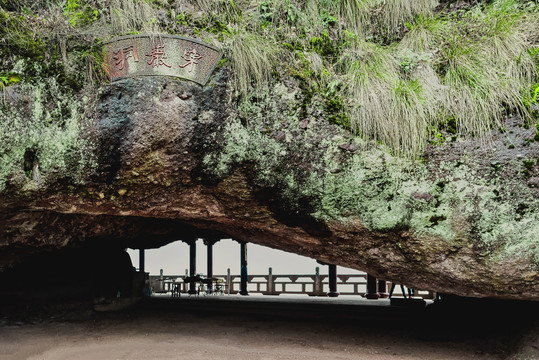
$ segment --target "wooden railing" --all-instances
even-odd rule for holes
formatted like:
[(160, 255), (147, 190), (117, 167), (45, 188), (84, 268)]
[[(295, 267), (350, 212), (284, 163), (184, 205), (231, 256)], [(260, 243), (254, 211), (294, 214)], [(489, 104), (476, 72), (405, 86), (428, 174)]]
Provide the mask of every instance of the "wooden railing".
[[(273, 274), (270, 267), (268, 274), (262, 275), (248, 275), (248, 289), (249, 293), (256, 293), (266, 295), (295, 294), (305, 294), (311, 296), (326, 296), (329, 287), (327, 275), (321, 275), (317, 266), (315, 274), (305, 274), (301, 275), (293, 274), (279, 275)], [(166, 275), (158, 276), (150, 275), (150, 281), (153, 291), (157, 293), (172, 293), (174, 290), (182, 293), (188, 293), (190, 284), (183, 281), (188, 275)], [(337, 291), (342, 295), (356, 295), (363, 296), (366, 292), (367, 278), (367, 274), (343, 274), (337, 276)], [(237, 294), (240, 286), (240, 275), (232, 275), (229, 268), (226, 275), (213, 275), (213, 278), (221, 280), (224, 294)], [(413, 289), (413, 295), (427, 299), (434, 299), (434, 293), (430, 291), (423, 291)], [(402, 296), (402, 292), (399, 285), (395, 289), (394, 296)], [(388, 281), (388, 292), (392, 284)]]

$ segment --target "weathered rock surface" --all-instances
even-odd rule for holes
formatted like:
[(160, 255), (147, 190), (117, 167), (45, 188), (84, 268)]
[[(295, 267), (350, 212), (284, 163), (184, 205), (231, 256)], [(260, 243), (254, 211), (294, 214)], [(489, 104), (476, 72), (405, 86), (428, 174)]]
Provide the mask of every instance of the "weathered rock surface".
[(206, 87), (167, 78), (128, 79), (108, 85), (102, 90), (90, 125), (80, 130), (80, 136), (88, 140), (98, 167), (91, 167), (81, 183), (76, 183), (67, 175), (38, 168), (47, 159), (34, 159), (33, 175), (23, 173), (24, 159), (20, 158), (20, 172), (13, 171), (0, 195), (0, 268), (5, 269), (24, 261), (32, 254), (91, 244), (107, 247), (158, 247), (178, 239), (231, 237), (366, 271), (379, 277), (418, 288), (469, 296), (539, 300), (539, 235), (537, 186), (539, 146), (532, 140), (535, 129), (525, 129), (517, 119), (509, 119), (505, 133), (496, 133), (490, 143), (479, 147), (476, 141), (456, 141), (430, 147), (421, 161), (397, 159), (377, 144), (367, 144), (326, 121), (322, 110), (302, 107), (302, 96), (294, 82), (279, 84), (250, 103), (239, 102), (227, 88), (226, 72), (220, 71)]

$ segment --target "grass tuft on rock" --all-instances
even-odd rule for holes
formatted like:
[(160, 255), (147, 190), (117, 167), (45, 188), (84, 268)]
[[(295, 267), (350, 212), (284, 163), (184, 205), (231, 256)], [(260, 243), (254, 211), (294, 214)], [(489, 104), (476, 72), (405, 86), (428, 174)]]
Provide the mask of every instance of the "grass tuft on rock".
[(247, 32), (242, 29), (237, 29), (231, 36), (227, 48), (227, 54), (230, 58), (231, 62), (231, 69), (236, 82), (238, 91), (245, 96), (252, 90), (258, 91), (271, 82), (271, 72), (277, 59), (277, 47), (270, 38)]

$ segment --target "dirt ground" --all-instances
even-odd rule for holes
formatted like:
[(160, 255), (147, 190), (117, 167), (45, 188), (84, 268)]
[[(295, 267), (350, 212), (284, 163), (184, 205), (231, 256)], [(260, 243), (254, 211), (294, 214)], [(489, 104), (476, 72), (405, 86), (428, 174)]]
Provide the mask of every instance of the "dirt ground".
[(74, 316), (70, 314), (57, 317), (48, 316), (26, 321), (3, 320), (0, 330), (0, 360), (31, 359), (50, 360), (67, 359), (231, 359), (237, 360), (310, 359), (398, 360), (479, 359), (504, 359), (527, 360), (539, 359), (534, 327), (527, 318), (522, 325), (517, 318), (513, 327), (502, 321), (499, 329), (489, 324), (462, 323), (460, 318), (451, 323), (438, 322), (441, 318), (413, 310), (396, 310), (389, 307), (346, 304), (313, 304), (188, 300), (169, 302), (160, 301), (144, 304), (135, 309), (118, 313), (87, 313)]

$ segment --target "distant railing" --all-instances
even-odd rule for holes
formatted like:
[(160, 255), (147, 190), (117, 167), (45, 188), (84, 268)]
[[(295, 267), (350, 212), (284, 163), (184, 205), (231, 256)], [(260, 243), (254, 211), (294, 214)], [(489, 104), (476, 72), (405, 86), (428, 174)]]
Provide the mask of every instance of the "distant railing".
[[(270, 267), (268, 274), (262, 275), (248, 275), (248, 292), (266, 295), (295, 294), (303, 294), (311, 296), (326, 296), (329, 286), (328, 279), (328, 275), (321, 275), (317, 266), (315, 274), (307, 274), (299, 275), (295, 274), (279, 275), (273, 274)], [(159, 276), (151, 275), (150, 278), (151, 287), (155, 293), (170, 293), (174, 294), (174, 292), (188, 293), (190, 283), (183, 281), (188, 275), (163, 275)], [(367, 291), (367, 274), (343, 274), (337, 276), (337, 291), (342, 295), (356, 295), (363, 296)], [(230, 269), (228, 269), (227, 275), (213, 275), (213, 279), (219, 279), (223, 287), (223, 294), (237, 294), (239, 291), (241, 275), (230, 275)], [(421, 297), (425, 299), (433, 299), (436, 295), (430, 291), (423, 291), (413, 289), (412, 294), (416, 297)], [(400, 285), (395, 288), (394, 296), (402, 296)], [(387, 285), (389, 290), (392, 284), (388, 281)]]

